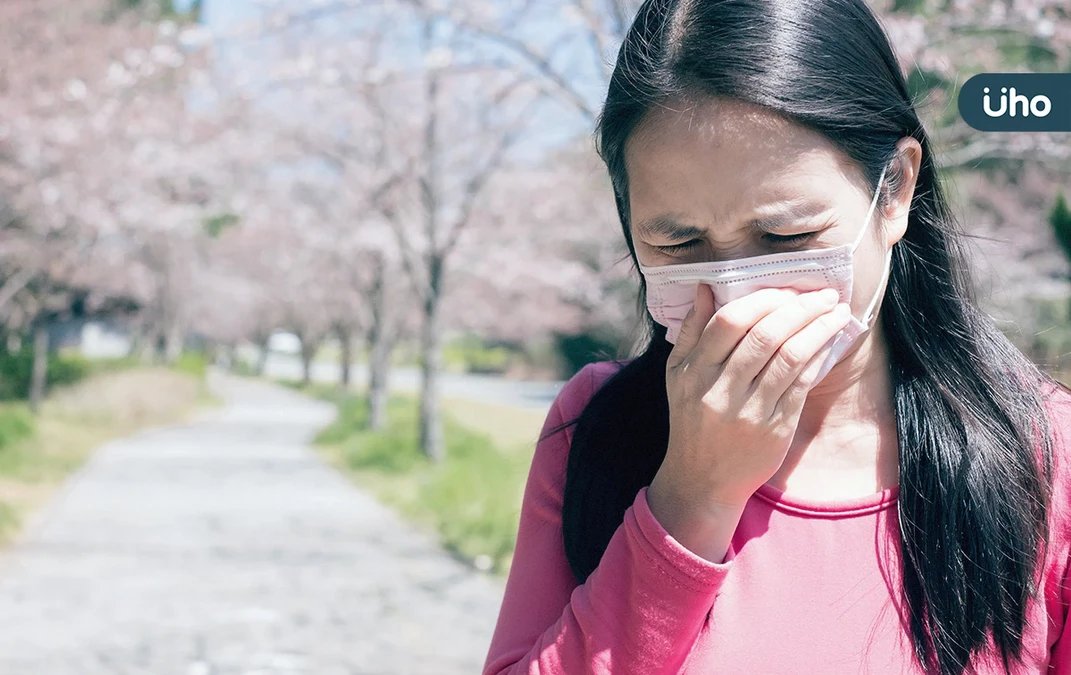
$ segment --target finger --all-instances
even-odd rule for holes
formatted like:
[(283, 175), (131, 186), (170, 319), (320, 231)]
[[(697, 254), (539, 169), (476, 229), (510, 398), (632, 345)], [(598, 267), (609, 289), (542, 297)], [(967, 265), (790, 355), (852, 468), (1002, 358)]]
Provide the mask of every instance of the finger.
[[(729, 374), (731, 380), (749, 391), (753, 389), (755, 380), (787, 340), (820, 315), (830, 310), (836, 305), (839, 295), (835, 289), (827, 289), (803, 294), (794, 302), (786, 303), (758, 321), (747, 333), (726, 361), (725, 372)], [(804, 365), (807, 359), (803, 358), (801, 363), (792, 365)]]
[(794, 386), (796, 382), (788, 388), (782, 397), (774, 403), (770, 411), (763, 411), (769, 424), (787, 424), (796, 425), (811, 388), (831, 349), (832, 337), (828, 344), (815, 354), (801, 372), (797, 379), (799, 383), (808, 382), (812, 384)]
[(808, 350), (813, 354), (806, 364), (802, 364), (796, 368), (786, 368), (773, 377), (764, 377), (763, 382), (759, 384), (760, 396), (765, 396), (764, 400), (776, 402), (770, 411), (771, 415), (786, 414), (790, 415), (800, 411), (831, 349), (833, 340), (841, 329), (849, 322), (851, 315), (849, 306), (845, 303), (840, 303), (835, 311), (828, 312), (819, 317), (791, 339), (798, 341), (799, 347), (794, 345), (792, 349)]
[(706, 283), (698, 282), (696, 288), (696, 292), (692, 307), (683, 320), (679, 331), (677, 340), (668, 358), (668, 364), (672, 367), (683, 361), (692, 351), (696, 343), (701, 336), (706, 325), (714, 313), (713, 305), (714, 305), (712, 289)]
[(732, 301), (717, 309), (692, 351), (690, 358), (693, 362), (706, 364), (719, 369), (755, 323), (800, 295), (798, 290), (790, 288), (764, 288)]

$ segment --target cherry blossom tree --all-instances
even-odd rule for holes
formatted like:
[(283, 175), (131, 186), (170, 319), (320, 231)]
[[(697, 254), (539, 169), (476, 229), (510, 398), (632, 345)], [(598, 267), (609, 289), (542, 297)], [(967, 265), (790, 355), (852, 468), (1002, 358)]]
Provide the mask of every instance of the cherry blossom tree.
[[(628, 0), (327, 0), (312, 5), (286, 0), (264, 0), (261, 20), (208, 41), (204, 29), (164, 15), (153, 1), (120, 13), (111, 0), (6, 0), (0, 7), (0, 324), (10, 335), (29, 335), (84, 297), (103, 308), (110, 297), (135, 308), (142, 352), (173, 360), (191, 334), (230, 349), (247, 340), (265, 347), (273, 331), (290, 330), (301, 338), (304, 378), (311, 379), (316, 348), (331, 336), (340, 344), (340, 381), (348, 385), (351, 359), (362, 341), (370, 354), (370, 418), (382, 424), (392, 345), (412, 337), (418, 343), (422, 373), (421, 440), (427, 456), (440, 460), (443, 450), (438, 398), (441, 343), (454, 330), (519, 344), (554, 335), (607, 332), (632, 351), (644, 342), (636, 275), (622, 240), (607, 178), (591, 146), (590, 134), (617, 48), (639, 2)], [(957, 87), (974, 71), (1065, 70), (1071, 59), (1071, 20), (1064, 4), (1051, 0), (992, 3), (964, 0), (885, 0), (875, 3), (939, 147), (941, 165), (965, 187), (963, 208), (976, 232), (999, 235), (1037, 213), (1037, 233), (1010, 241), (1016, 255), (1001, 254), (999, 265), (1019, 264), (1052, 242), (1042, 214), (1071, 159), (1063, 139), (1051, 134), (977, 134), (955, 115)], [(1014, 273), (1023, 289), (1036, 288), (1037, 275)]]
[[(489, 178), (504, 165), (509, 149), (521, 136), (533, 104), (540, 100), (542, 92), (527, 86), (527, 79), (491, 68), (454, 62), (455, 52), (449, 35), (440, 35), (438, 20), (409, 12), (401, 25), (416, 29), (417, 54), (414, 63), (392, 65), (378, 46), (388, 43), (381, 32), (362, 59), (349, 61), (331, 44), (314, 52), (302, 50), (299, 58), (337, 74), (329, 81), (299, 79), (286, 85), (301, 90), (305, 102), (335, 100), (337, 107), (324, 123), (295, 132), (296, 141), (311, 155), (328, 164), (366, 211), (392, 231), (397, 257), (415, 294), (421, 314), (420, 336), (422, 377), (421, 416), (422, 447), (431, 459), (441, 460), (444, 448), (438, 410), (438, 383), (442, 329), (442, 303), (447, 294), (448, 268), (462, 234), (472, 226)], [(338, 101), (339, 92), (360, 103), (363, 114), (341, 123), (339, 113), (351, 109)], [(382, 312), (371, 311), (373, 321), (382, 320)], [(389, 332), (375, 327), (373, 339)], [(379, 258), (372, 256), (373, 269), (380, 269)], [(321, 223), (339, 219), (323, 217)]]
[(143, 194), (122, 194), (128, 185), (128, 154), (115, 152), (121, 131), (135, 133), (173, 105), (187, 60), (179, 48), (180, 28), (148, 10), (122, 12), (105, 0), (79, 0), (75, 2), (12, 0), (0, 8), (0, 107), (6, 111), (0, 126), (0, 191), (4, 217), (0, 225), (0, 320), (8, 331), (28, 331), (34, 334), (35, 365), (31, 401), (36, 402), (43, 387), (48, 323), (88, 300), (99, 309), (108, 304), (107, 296), (126, 299), (125, 306), (138, 304), (130, 279), (119, 280), (123, 269), (96, 264), (107, 257), (99, 250), (121, 236), (123, 208), (135, 208)]

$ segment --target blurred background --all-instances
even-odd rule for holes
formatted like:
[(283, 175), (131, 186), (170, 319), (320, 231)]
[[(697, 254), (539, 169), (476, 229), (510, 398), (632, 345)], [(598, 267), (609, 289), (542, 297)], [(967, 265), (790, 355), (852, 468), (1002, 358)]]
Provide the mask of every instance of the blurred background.
[[(0, 542), (0, 623), (0, 673), (474, 673), (484, 657), (513, 550), (521, 496), (536, 437), (560, 385), (588, 362), (631, 356), (640, 344), (638, 283), (591, 134), (621, 38), (639, 2), (622, 0), (1, 0), (0, 5)], [(942, 175), (970, 241), (979, 301), (1021, 349), (1060, 378), (1071, 363), (1071, 142), (1066, 134), (982, 133), (965, 126), (955, 102), (961, 84), (979, 72), (1071, 72), (1071, 11), (1063, 0), (885, 0), (872, 2), (893, 40), (923, 118), (939, 149)]]

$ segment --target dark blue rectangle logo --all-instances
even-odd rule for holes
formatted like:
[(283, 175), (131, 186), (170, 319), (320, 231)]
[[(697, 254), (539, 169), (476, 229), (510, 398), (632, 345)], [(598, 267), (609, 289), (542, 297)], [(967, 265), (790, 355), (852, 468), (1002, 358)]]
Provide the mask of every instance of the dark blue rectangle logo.
[(980, 131), (1071, 132), (1071, 73), (981, 73), (970, 78), (962, 85), (958, 98), (958, 106), (961, 117), (969, 126)]

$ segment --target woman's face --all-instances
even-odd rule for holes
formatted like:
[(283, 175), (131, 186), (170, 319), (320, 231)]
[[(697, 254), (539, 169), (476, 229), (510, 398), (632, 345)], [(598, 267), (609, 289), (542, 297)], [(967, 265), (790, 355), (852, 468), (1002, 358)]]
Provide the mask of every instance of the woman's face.
[[(698, 104), (674, 102), (652, 110), (626, 144), (631, 234), (640, 263), (647, 266), (726, 260), (773, 253), (832, 247), (853, 241), (864, 223), (873, 195), (862, 174), (827, 138), (753, 104), (718, 98)], [(880, 203), (854, 255), (855, 271), (851, 304), (854, 315), (860, 316), (879, 289), (887, 249), (901, 238), (906, 228), (908, 198), (891, 221), (883, 222)]]

